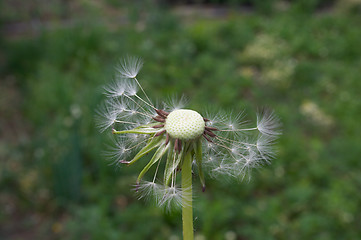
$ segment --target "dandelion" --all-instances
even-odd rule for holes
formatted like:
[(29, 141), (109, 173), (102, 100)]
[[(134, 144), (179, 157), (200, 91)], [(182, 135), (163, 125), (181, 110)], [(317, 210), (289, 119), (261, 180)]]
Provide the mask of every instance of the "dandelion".
[[(205, 118), (199, 113), (174, 102), (167, 104), (163, 108), (155, 106), (147, 95), (137, 79), (137, 75), (143, 64), (142, 59), (135, 57), (128, 57), (118, 66), (119, 77), (104, 88), (107, 99), (97, 112), (97, 124), (101, 131), (110, 129), (117, 139), (112, 150), (108, 155), (118, 164), (132, 165), (147, 154), (153, 153), (152, 157), (139, 174), (135, 186), (139, 198), (152, 199), (160, 206), (170, 209), (177, 207), (182, 207), (183, 223), (183, 239), (193, 239), (192, 192), (192, 173), (196, 168), (203, 192), (206, 187), (204, 167), (211, 176), (225, 175), (242, 179), (250, 179), (250, 173), (253, 168), (258, 168), (265, 164), (269, 164), (274, 156), (273, 144), (280, 133), (279, 129), (280, 125), (277, 117), (270, 111), (262, 111), (257, 114), (257, 124), (253, 127), (246, 127), (243, 113), (234, 115), (230, 114), (218, 113), (213, 116), (207, 113)], [(143, 179), (151, 168), (153, 174), (151, 182)], [(164, 169), (162, 174), (159, 169)], [(160, 168), (160, 164), (165, 166)]]

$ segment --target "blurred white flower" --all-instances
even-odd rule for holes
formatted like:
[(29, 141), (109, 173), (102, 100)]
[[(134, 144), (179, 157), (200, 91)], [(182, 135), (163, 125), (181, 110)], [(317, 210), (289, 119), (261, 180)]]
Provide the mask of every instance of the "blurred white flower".
[(315, 103), (311, 101), (307, 100), (305, 101), (304, 101), (300, 107), (300, 112), (305, 116), (311, 120), (311, 121), (317, 125), (325, 127), (329, 127), (333, 125), (334, 121), (332, 117), (328, 115)]

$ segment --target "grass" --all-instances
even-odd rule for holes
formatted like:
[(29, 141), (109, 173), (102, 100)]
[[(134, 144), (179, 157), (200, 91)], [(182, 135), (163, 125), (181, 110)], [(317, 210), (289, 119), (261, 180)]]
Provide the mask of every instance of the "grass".
[(94, 24), (80, 21), (70, 28), (43, 31), (38, 37), (2, 38), (2, 95), (0, 103), (2, 137), (0, 143), (1, 168), (0, 173), (0, 201), (6, 210), (0, 214), (1, 238), (8, 239), (34, 238), (39, 239), (168, 239), (172, 236), (181, 236), (181, 218), (179, 212), (168, 214), (137, 199), (130, 189), (136, 178), (137, 168), (114, 168), (101, 154), (108, 137), (97, 132), (93, 119), (95, 107), (101, 102), (101, 87), (111, 79), (118, 59), (127, 54), (139, 55), (146, 61), (140, 77), (145, 80), (143, 86), (153, 99), (185, 94), (190, 100), (189, 107), (201, 112), (206, 112), (199, 106), (208, 105), (210, 109), (245, 109), (248, 117), (254, 120), (256, 107), (269, 106), (282, 118), (284, 134), (279, 142), (279, 153), (273, 163), (254, 174), (250, 183), (207, 178), (207, 192), (201, 193), (200, 186), (195, 186), (195, 233), (209, 239), (247, 239), (355, 239), (361, 234), (359, 189), (361, 185), (360, 170), (361, 112), (359, 70), (361, 66), (361, 41), (360, 16), (351, 12), (334, 10), (324, 13), (306, 14), (292, 10), (265, 15), (256, 13), (244, 15), (231, 14), (223, 19), (195, 19), (186, 23), (167, 13), (149, 15), (146, 21), (111, 27), (101, 20)]

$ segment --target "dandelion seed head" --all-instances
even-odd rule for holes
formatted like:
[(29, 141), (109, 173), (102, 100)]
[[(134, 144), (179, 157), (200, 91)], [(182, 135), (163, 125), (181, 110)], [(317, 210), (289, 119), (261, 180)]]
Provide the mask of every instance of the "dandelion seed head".
[(176, 139), (187, 140), (194, 139), (200, 136), (204, 131), (205, 127), (205, 123), (202, 116), (198, 113), (192, 110), (181, 109), (180, 110), (176, 110), (170, 113), (166, 119), (165, 124), (165, 129), (170, 136)]
[[(101, 131), (111, 128), (115, 138), (112, 148), (107, 152), (107, 156), (117, 164), (124, 164), (131, 165), (147, 154), (152, 154), (151, 158), (139, 174), (136, 187), (138, 198), (152, 199), (160, 206), (170, 209), (184, 206), (192, 201), (192, 193), (191, 188), (180, 188), (177, 184), (178, 174), (186, 169), (199, 175), (201, 184), (205, 187), (205, 179), (203, 175), (203, 169), (207, 169), (210, 175), (214, 177), (225, 176), (234, 177), (242, 180), (251, 178), (251, 170), (271, 161), (275, 154), (272, 146), (279, 133), (279, 120), (272, 112), (267, 111), (257, 114), (257, 126), (245, 127), (244, 115), (242, 111), (238, 114), (221, 111), (212, 114), (208, 112), (204, 115), (193, 110), (185, 109), (185, 97), (181, 97), (180, 101), (171, 100), (164, 104), (164, 108), (156, 108), (136, 78), (143, 63), (139, 57), (126, 57), (120, 64), (118, 68), (119, 75), (117, 79), (104, 88), (107, 99), (97, 111), (96, 122)], [(153, 181), (144, 181), (142, 177), (150, 172), (154, 172)], [(159, 185), (158, 180), (161, 174), (164, 182)], [(182, 187), (188, 184), (182, 181)], [(190, 161), (187, 167), (186, 161)], [(140, 90), (140, 95), (136, 94)]]

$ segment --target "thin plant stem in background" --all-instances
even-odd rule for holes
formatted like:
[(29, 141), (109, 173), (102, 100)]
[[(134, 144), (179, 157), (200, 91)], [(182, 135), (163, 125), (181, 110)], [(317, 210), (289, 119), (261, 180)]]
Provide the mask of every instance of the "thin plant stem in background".
[[(176, 208), (182, 208), (183, 239), (188, 240), (193, 239), (192, 176), (193, 168), (197, 169), (198, 176), (204, 192), (206, 187), (203, 169), (211, 176), (226, 175), (242, 179), (251, 179), (250, 170), (270, 163), (274, 155), (273, 145), (280, 133), (279, 129), (280, 125), (278, 120), (272, 111), (265, 110), (257, 114), (257, 126), (244, 126), (243, 114), (233, 115), (226, 112), (219, 112), (213, 116), (203, 116), (194, 110), (186, 109), (177, 105), (164, 103), (161, 107), (154, 105), (137, 79), (137, 75), (143, 64), (142, 59), (135, 57), (128, 57), (121, 61), (118, 70), (118, 78), (113, 82), (104, 88), (107, 98), (97, 111), (97, 124), (102, 132), (110, 128), (116, 139), (116, 147), (108, 154), (117, 165), (123, 164), (130, 166), (147, 154), (153, 153), (152, 157), (139, 174), (136, 183), (136, 192), (140, 198), (153, 199), (158, 205), (170, 210)], [(151, 181), (143, 180), (151, 168), (156, 168)], [(164, 172), (160, 178), (159, 165), (164, 164)], [(179, 170), (181, 174), (181, 186), (177, 183)], [(160, 184), (156, 179), (163, 179)], [(141, 94), (137, 94), (140, 88)], [(249, 136), (253, 131), (253, 137)]]

